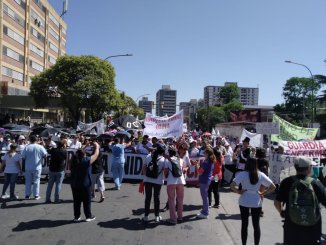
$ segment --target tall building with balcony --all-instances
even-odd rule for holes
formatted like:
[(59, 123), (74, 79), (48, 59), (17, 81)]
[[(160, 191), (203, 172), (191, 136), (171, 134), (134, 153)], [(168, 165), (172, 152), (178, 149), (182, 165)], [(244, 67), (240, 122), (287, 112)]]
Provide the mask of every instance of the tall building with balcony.
[(31, 78), (36, 75), (55, 64), (58, 57), (66, 54), (66, 36), (67, 26), (60, 16), (49, 3), (47, 0), (0, 0), (0, 7), (1, 11), (0, 18), (1, 27), (0, 38), (0, 46), (2, 51), (0, 57), (0, 93), (3, 95), (28, 95), (30, 88)]
[[(208, 86), (204, 87), (204, 102), (206, 106), (211, 106), (221, 104), (223, 103), (218, 95), (222, 88), (226, 86), (232, 84), (236, 84), (237, 86), (237, 83), (227, 82), (225, 82), (224, 86)], [(240, 94), (239, 101), (245, 106), (258, 106), (259, 88), (243, 87), (238, 87), (239, 89)]]
[(138, 107), (143, 109), (145, 114), (148, 113), (152, 114), (153, 104), (154, 106), (154, 101), (150, 101), (149, 102), (148, 97), (142, 97), (142, 98), (138, 103)]
[(157, 91), (156, 96), (156, 115), (161, 116), (166, 116), (164, 115), (170, 116), (174, 115), (176, 112), (176, 101), (177, 91), (171, 89), (170, 85), (162, 85), (161, 89)]

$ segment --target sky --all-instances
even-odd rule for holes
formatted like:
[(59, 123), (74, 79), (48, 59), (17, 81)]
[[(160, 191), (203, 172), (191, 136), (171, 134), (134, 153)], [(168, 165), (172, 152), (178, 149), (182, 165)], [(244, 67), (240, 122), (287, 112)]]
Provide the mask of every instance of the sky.
[[(118, 57), (109, 59), (116, 71), (116, 87), (135, 100), (147, 93), (148, 98), (155, 101), (156, 92), (164, 85), (169, 85), (177, 91), (177, 103), (203, 98), (205, 85), (223, 86), (225, 82), (237, 82), (239, 87), (259, 87), (259, 105), (272, 106), (284, 102), (282, 95), (284, 83), (292, 77), (310, 77), (309, 71), (304, 67), (283, 62), (289, 60), (306, 65), (315, 74), (326, 75), (326, 36), (325, 0), (245, 0), (91, 0), (69, 0), (68, 11), (63, 17), (67, 24), (67, 55), (94, 55), (104, 59), (110, 55), (134, 54), (130, 57)], [(49, 0), (53, 7), (61, 14), (63, 0)]]

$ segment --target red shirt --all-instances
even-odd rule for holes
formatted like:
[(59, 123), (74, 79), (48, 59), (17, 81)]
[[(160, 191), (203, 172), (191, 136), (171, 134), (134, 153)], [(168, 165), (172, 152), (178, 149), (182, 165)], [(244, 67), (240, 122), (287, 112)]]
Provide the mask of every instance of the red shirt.
[(221, 180), (222, 180), (222, 165), (224, 161), (224, 156), (220, 156), (222, 157), (219, 159), (218, 158), (216, 162), (215, 162), (213, 171), (212, 176), (215, 176), (216, 174), (218, 175), (218, 179)]

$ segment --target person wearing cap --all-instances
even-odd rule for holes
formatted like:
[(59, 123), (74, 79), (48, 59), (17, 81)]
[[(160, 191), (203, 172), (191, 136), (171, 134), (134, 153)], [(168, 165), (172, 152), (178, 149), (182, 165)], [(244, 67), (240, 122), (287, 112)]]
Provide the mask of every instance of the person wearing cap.
[[(276, 209), (280, 214), (281, 217), (285, 219), (284, 224), (284, 244), (289, 245), (310, 245), (321, 244), (321, 240), (322, 224), (321, 217), (315, 225), (309, 226), (303, 226), (293, 223), (290, 218), (289, 213), (290, 206), (289, 205), (289, 196), (291, 188), (294, 183), (297, 179), (306, 180), (311, 174), (312, 169), (312, 165), (317, 164), (309, 158), (305, 157), (298, 157), (294, 159), (294, 166), (296, 170), (296, 175), (286, 178), (281, 182), (278, 193), (274, 201), (274, 205)], [(319, 203), (326, 207), (326, 192), (325, 188), (321, 182), (317, 179), (318, 180), (313, 179), (311, 183), (312, 188), (315, 193)], [(285, 209), (283, 208), (285, 203)], [(320, 211), (318, 206), (319, 213)]]
[(24, 149), (26, 145), (26, 139), (24, 135), (20, 135), (18, 138), (18, 142), (17, 149), (18, 152), (22, 152)]

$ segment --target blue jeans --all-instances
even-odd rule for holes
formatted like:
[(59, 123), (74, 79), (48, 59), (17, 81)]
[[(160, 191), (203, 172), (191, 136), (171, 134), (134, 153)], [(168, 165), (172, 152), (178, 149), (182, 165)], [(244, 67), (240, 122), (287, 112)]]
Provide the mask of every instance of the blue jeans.
[(205, 184), (200, 183), (200, 192), (202, 199), (203, 203), (203, 207), (201, 212), (202, 214), (207, 216), (209, 213), (208, 196), (208, 191), (210, 184), (210, 180), (209, 183)]
[(14, 194), (15, 188), (15, 186), (18, 175), (18, 173), (5, 173), (5, 181), (3, 186), (2, 195), (4, 195), (5, 194), (8, 187), (10, 184), (10, 197), (12, 198), (16, 195)]
[(39, 196), (40, 184), (41, 173), (41, 169), (37, 170), (26, 170), (25, 173), (25, 196), (26, 196), (30, 197), (32, 193), (32, 184), (33, 186), (33, 196), (35, 197)]
[(63, 171), (59, 172), (55, 172), (49, 171), (49, 177), (48, 184), (46, 192), (46, 201), (50, 201), (51, 199), (51, 194), (54, 183), (56, 184), (55, 187), (55, 202), (59, 201), (59, 196), (61, 189), (62, 184), (65, 174), (65, 172)]
[(113, 163), (111, 167), (112, 177), (113, 175), (113, 180), (117, 189), (120, 189), (124, 175), (124, 164), (115, 164)]

